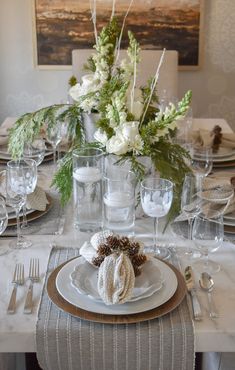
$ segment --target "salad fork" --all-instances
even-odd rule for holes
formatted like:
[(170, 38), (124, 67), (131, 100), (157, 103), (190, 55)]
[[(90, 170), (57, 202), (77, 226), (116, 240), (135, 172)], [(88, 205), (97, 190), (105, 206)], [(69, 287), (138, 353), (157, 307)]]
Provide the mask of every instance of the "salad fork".
[(27, 314), (31, 314), (33, 310), (33, 284), (37, 282), (39, 282), (40, 278), (39, 269), (39, 259), (37, 258), (31, 258), (30, 260), (29, 275), (30, 283), (27, 294), (24, 309), (24, 313)]
[(14, 314), (16, 309), (16, 297), (17, 289), (18, 285), (23, 285), (24, 283), (24, 265), (20, 263), (17, 263), (15, 269), (12, 282), (14, 285), (14, 286), (9, 303), (7, 310), (7, 313), (10, 314)]

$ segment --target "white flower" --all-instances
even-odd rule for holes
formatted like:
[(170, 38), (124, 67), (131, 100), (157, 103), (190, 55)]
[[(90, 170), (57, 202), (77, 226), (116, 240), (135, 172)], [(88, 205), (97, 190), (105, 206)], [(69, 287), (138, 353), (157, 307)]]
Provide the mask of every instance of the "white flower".
[(108, 140), (108, 138), (106, 132), (104, 131), (100, 128), (99, 129), (95, 131), (94, 135), (94, 139), (101, 143), (102, 145), (106, 145), (106, 144)]
[(134, 142), (135, 142), (135, 137), (140, 134), (138, 129), (139, 123), (138, 121), (130, 121), (124, 123), (118, 127), (118, 131), (119, 129), (121, 133), (124, 138), (131, 144)]
[(70, 88), (69, 93), (72, 98), (76, 101), (80, 101), (80, 98), (85, 95), (89, 93), (98, 91), (100, 87), (101, 86), (100, 81), (95, 73), (88, 74), (83, 76), (82, 77), (82, 82), (80, 83), (78, 83), (74, 86)]
[(106, 149), (108, 153), (112, 153), (117, 155), (121, 155), (127, 153), (128, 149), (128, 143), (126, 139), (119, 133), (117, 133), (117, 134), (113, 136), (107, 141), (106, 145)]
[(136, 120), (139, 120), (143, 112), (143, 103), (141, 102), (142, 94), (141, 90), (139, 88), (135, 88), (134, 91), (134, 100), (132, 106), (131, 105), (131, 89), (129, 88), (128, 92), (127, 107), (129, 111), (133, 114)]

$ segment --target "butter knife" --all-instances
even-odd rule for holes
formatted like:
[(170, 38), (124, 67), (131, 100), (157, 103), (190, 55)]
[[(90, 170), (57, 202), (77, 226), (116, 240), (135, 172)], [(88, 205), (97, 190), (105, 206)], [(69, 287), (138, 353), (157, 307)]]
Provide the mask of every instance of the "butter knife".
[(196, 292), (196, 288), (194, 274), (191, 266), (187, 266), (185, 269), (184, 275), (187, 288), (187, 289), (191, 296), (191, 300), (192, 304), (194, 319), (198, 321), (202, 320), (202, 313), (201, 308)]

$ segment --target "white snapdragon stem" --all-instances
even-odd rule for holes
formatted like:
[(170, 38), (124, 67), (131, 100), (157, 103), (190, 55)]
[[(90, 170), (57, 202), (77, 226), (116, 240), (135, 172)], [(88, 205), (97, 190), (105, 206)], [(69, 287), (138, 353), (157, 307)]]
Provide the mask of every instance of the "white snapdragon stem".
[(93, 24), (94, 28), (95, 43), (97, 44), (98, 37), (97, 34), (96, 19), (96, 0), (93, 0), (93, 4), (92, 5), (92, 0), (90, 0), (90, 8), (92, 19)]
[(116, 0), (113, 0), (112, 5), (112, 10), (111, 19), (114, 17), (115, 11)]
[(120, 50), (121, 42), (124, 29), (125, 25), (125, 22), (130, 10), (134, 0), (131, 0), (128, 8), (123, 20), (122, 27), (120, 32), (119, 41), (118, 39), (117, 55), (115, 63), (115, 66), (119, 58)]
[(146, 106), (145, 110), (140, 123), (140, 127), (143, 122), (148, 108), (151, 101), (152, 96), (156, 86), (158, 79), (159, 79), (160, 69), (162, 65), (164, 58), (166, 50), (164, 47), (162, 54), (157, 68), (156, 73), (153, 80), (151, 85), (151, 89), (150, 93)]
[(133, 84), (131, 92), (131, 113), (133, 113), (134, 96), (135, 94), (136, 78), (137, 72), (136, 74), (137, 64), (137, 52), (136, 43), (135, 45), (135, 56), (134, 65), (134, 69)]

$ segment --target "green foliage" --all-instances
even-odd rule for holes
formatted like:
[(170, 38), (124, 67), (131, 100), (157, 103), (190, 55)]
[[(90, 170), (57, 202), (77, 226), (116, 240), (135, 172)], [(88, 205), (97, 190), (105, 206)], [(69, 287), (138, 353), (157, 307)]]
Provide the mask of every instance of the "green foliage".
[(59, 191), (61, 195), (61, 203), (63, 207), (70, 199), (72, 193), (73, 181), (72, 173), (73, 169), (72, 160), (72, 156), (73, 150), (71, 150), (62, 158), (61, 163), (61, 164), (53, 179), (51, 186), (55, 186)]
[(77, 78), (73, 75), (72, 75), (69, 80), (68, 82), (69, 86), (73, 87), (74, 86), (77, 84)]
[(54, 105), (49, 107), (43, 108), (35, 112), (31, 113), (27, 113), (20, 117), (16, 122), (14, 126), (10, 131), (9, 140), (9, 144), (8, 148), (13, 158), (18, 158), (22, 156), (24, 148), (25, 143), (29, 143), (33, 141), (39, 134), (41, 129), (46, 126), (49, 129), (56, 124), (56, 116), (58, 112), (64, 105)]

